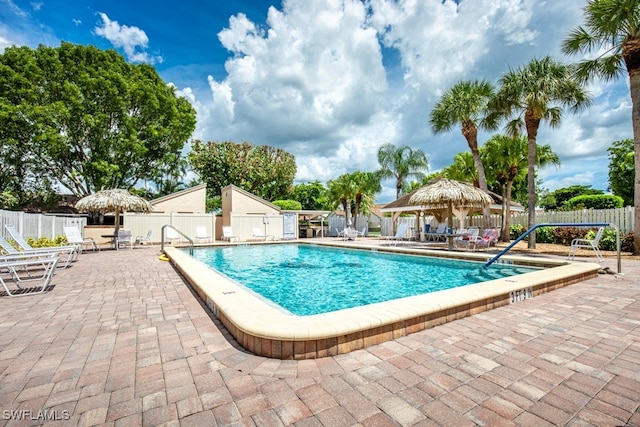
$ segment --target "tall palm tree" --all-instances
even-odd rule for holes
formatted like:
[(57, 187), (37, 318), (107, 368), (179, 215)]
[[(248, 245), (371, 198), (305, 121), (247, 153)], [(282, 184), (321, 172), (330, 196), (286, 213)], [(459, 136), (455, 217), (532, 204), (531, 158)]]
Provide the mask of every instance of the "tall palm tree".
[[(460, 125), (462, 133), (466, 140), (471, 151), (478, 174), (479, 189), (488, 190), (486, 177), (479, 151), (477, 137), (479, 128), (487, 128), (486, 116), (488, 104), (494, 94), (494, 89), (492, 84), (486, 81), (473, 80), (475, 81), (460, 81), (444, 93), (431, 112), (429, 121), (433, 132), (436, 134), (449, 131), (455, 126)], [(489, 206), (483, 209), (484, 220), (488, 224), (490, 213)]]
[(389, 143), (381, 146), (378, 151), (377, 156), (381, 168), (378, 172), (381, 179), (394, 177), (396, 180), (396, 198), (399, 198), (403, 193), (403, 189), (407, 184), (407, 180), (412, 177), (420, 181), (424, 179), (426, 170), (428, 172), (428, 157), (423, 150), (417, 149), (413, 149), (408, 146), (403, 146), (396, 148), (395, 145)]
[[(579, 62), (576, 67), (576, 74), (579, 80), (584, 81), (597, 77), (607, 81), (611, 81), (624, 74), (625, 67), (629, 78), (632, 107), (632, 123), (634, 139), (635, 166), (636, 176), (640, 176), (640, 11), (640, 0), (588, 0), (584, 10), (585, 26), (579, 26), (572, 31), (562, 45), (563, 52), (567, 54), (583, 54), (590, 57)], [(640, 255), (640, 180), (636, 178), (634, 188), (634, 255)], [(594, 52), (596, 57), (587, 54)]]
[[(490, 165), (487, 169), (488, 179), (497, 181), (500, 186), (502, 194), (502, 219), (501, 240), (507, 243), (510, 239), (510, 212), (512, 188), (514, 182), (518, 179), (526, 179), (528, 160), (528, 142), (526, 136), (511, 137), (499, 134), (491, 137), (484, 146), (481, 153), (486, 164)], [(560, 158), (554, 153), (549, 145), (537, 146), (537, 167), (543, 167), (549, 165), (560, 165)]]
[(472, 154), (467, 151), (458, 153), (454, 156), (454, 160), (452, 164), (444, 168), (443, 169), (443, 175), (450, 179), (461, 181), (471, 182), (474, 186), (479, 187), (478, 173)]
[[(528, 143), (528, 224), (531, 228), (535, 224), (536, 192), (535, 173), (537, 148), (536, 147), (538, 130), (542, 122), (547, 122), (553, 129), (561, 124), (563, 106), (575, 113), (589, 106), (591, 101), (585, 89), (574, 77), (569, 66), (547, 56), (541, 59), (533, 59), (526, 65), (517, 69), (508, 71), (500, 80), (500, 87), (490, 106), (493, 111), (488, 122), (494, 124), (500, 118), (508, 119), (506, 130), (510, 136), (516, 136), (526, 131)], [(535, 248), (535, 232), (529, 235), (528, 248)]]
[(350, 179), (349, 174), (344, 174), (335, 179), (328, 181), (327, 184), (329, 201), (334, 209), (341, 206), (345, 214), (346, 225), (351, 227), (351, 201), (355, 199), (356, 193), (355, 183)]

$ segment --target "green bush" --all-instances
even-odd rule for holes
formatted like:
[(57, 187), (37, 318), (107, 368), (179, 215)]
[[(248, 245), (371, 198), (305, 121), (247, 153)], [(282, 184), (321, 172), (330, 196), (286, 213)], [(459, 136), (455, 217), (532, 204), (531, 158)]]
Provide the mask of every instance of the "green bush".
[(301, 210), (303, 205), (299, 202), (295, 200), (277, 200), (272, 202), (272, 204), (273, 204), (284, 210)]
[(554, 227), (539, 227), (536, 231), (536, 242), (541, 243), (554, 243), (554, 239), (553, 232)]
[(567, 210), (590, 209), (607, 209), (620, 208), (624, 206), (624, 201), (621, 197), (613, 195), (590, 195), (584, 194), (572, 198), (565, 202), (564, 206)]
[(66, 237), (64, 235), (60, 235), (55, 238), (51, 239), (44, 237), (38, 238), (40, 239), (35, 239), (30, 237), (26, 239), (28, 244), (35, 248), (52, 247), (59, 246), (63, 246), (68, 244)]
[(621, 251), (634, 253), (633, 252), (634, 248), (634, 236), (633, 232), (629, 232), (626, 236), (621, 236)]
[(570, 245), (571, 241), (576, 238), (584, 238), (588, 230), (583, 228), (573, 227), (558, 227), (553, 230), (553, 243), (563, 245)]
[(520, 224), (512, 224), (510, 227), (510, 236), (512, 240), (514, 240), (521, 236), (526, 230), (525, 226)]

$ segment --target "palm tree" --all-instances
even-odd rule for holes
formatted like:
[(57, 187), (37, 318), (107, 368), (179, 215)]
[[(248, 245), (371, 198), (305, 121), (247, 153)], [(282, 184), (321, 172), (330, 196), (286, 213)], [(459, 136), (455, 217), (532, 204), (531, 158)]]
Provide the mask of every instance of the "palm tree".
[(327, 182), (330, 204), (331, 202), (334, 209), (341, 205), (345, 213), (346, 225), (349, 227), (355, 224), (357, 217), (360, 212), (367, 212), (374, 206), (375, 200), (375, 194), (381, 190), (379, 179), (376, 173), (358, 171), (348, 174), (344, 174), (333, 180)]
[[(487, 170), (489, 180), (495, 179), (500, 186), (502, 194), (502, 219), (501, 240), (507, 243), (510, 239), (510, 212), (512, 187), (515, 180), (526, 179), (528, 159), (528, 142), (526, 136), (511, 137), (504, 135), (493, 135), (484, 146), (481, 153), (486, 164), (490, 165)], [(560, 165), (560, 158), (554, 153), (549, 145), (537, 146), (537, 166), (542, 167), (553, 164)]]
[[(640, 12), (640, 0), (588, 0), (584, 10), (585, 26), (579, 26), (572, 31), (562, 45), (563, 52), (567, 54), (584, 54), (590, 58), (580, 61), (576, 67), (577, 78), (581, 81), (586, 81), (598, 76), (605, 81), (611, 81), (622, 75), (625, 69), (629, 77), (632, 106), (632, 121), (634, 140), (635, 165), (636, 176), (640, 176)], [(640, 180), (636, 179), (634, 187), (634, 255), (640, 255)], [(596, 57), (587, 54), (594, 52)]]
[[(487, 112), (487, 106), (494, 93), (493, 85), (486, 81), (473, 80), (475, 81), (461, 81), (445, 92), (432, 111), (430, 117), (430, 124), (433, 132), (437, 134), (451, 130), (454, 126), (459, 125), (471, 151), (478, 174), (479, 189), (488, 191), (486, 176), (479, 151), (477, 137), (479, 128), (488, 128), (485, 119)], [(489, 221), (490, 211), (488, 206), (482, 210), (486, 221)]]
[[(493, 111), (488, 120), (490, 124), (496, 123), (499, 118), (509, 119), (506, 129), (509, 136), (516, 136), (526, 131), (528, 143), (528, 224), (531, 228), (535, 223), (536, 193), (535, 176), (537, 135), (540, 124), (545, 121), (553, 128), (560, 126), (563, 106), (575, 113), (589, 106), (591, 101), (585, 89), (573, 76), (570, 67), (547, 56), (541, 59), (533, 59), (526, 66), (507, 72), (500, 80), (500, 88), (489, 106)], [(528, 248), (535, 248), (535, 232), (529, 235)]]
[(413, 149), (407, 146), (403, 146), (396, 148), (395, 145), (389, 143), (381, 146), (378, 151), (378, 161), (381, 167), (378, 173), (382, 179), (394, 177), (396, 180), (396, 198), (399, 198), (403, 193), (403, 189), (407, 184), (408, 178), (413, 177), (420, 181), (424, 179), (425, 175), (424, 171), (428, 171), (428, 158), (424, 151), (419, 149)]
[(478, 173), (472, 154), (467, 151), (455, 154), (453, 163), (443, 169), (443, 175), (450, 179), (461, 181), (471, 182), (474, 186), (479, 187)]

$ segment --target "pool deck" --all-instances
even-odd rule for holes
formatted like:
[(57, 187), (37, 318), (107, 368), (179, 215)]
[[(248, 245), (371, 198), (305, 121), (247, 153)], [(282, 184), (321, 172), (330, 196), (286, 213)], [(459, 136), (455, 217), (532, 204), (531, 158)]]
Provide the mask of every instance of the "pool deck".
[[(52, 289), (42, 294), (0, 300), (0, 425), (40, 425), (46, 416), (60, 418), (59, 425), (201, 426), (205, 425), (392, 426), (502, 425), (543, 426), (640, 426), (640, 261), (622, 260), (623, 275), (606, 274), (519, 302), (471, 316), (345, 354), (309, 360), (279, 360), (252, 355), (241, 348), (169, 263), (158, 259), (159, 246), (153, 248), (85, 253), (69, 269), (56, 271)], [(603, 265), (616, 271), (616, 260), (607, 258)]]

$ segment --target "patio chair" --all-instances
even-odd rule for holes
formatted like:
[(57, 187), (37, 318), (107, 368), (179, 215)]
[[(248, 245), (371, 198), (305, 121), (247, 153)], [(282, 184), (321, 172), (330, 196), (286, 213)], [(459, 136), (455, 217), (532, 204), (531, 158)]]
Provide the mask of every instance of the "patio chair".
[(337, 235), (337, 237), (342, 238), (344, 238), (344, 236), (346, 228), (342, 229), (344, 230), (339, 230), (336, 226), (335, 228)]
[(425, 232), (425, 239), (428, 240), (436, 241), (440, 240), (444, 240), (446, 239), (446, 235), (445, 233), (447, 225), (444, 222), (439, 224), (434, 232)]
[(568, 256), (568, 259), (574, 259), (577, 249), (581, 248), (592, 249), (594, 252), (599, 262), (603, 262), (604, 260), (599, 248), (599, 242), (601, 239), (604, 231), (604, 227), (600, 227), (596, 233), (596, 237), (592, 240), (581, 238), (577, 238), (572, 240)]
[(153, 244), (151, 238), (152, 233), (153, 229), (149, 229), (146, 235), (141, 235), (137, 236), (134, 240), (134, 246), (137, 247), (147, 244), (151, 247), (153, 247)]
[(54, 254), (60, 258), (61, 262), (57, 267), (65, 268), (73, 261), (77, 258), (78, 251), (65, 249), (66, 250), (61, 250), (58, 248), (69, 248), (67, 247), (60, 247), (56, 246), (52, 247), (36, 248), (19, 250), (14, 247), (0, 234), (0, 246), (5, 254), (12, 255), (20, 255), (29, 257), (38, 256), (44, 256), (50, 254)]
[(116, 250), (118, 250), (119, 249), (121, 245), (127, 246), (127, 244), (131, 250), (133, 248), (132, 241), (132, 235), (131, 230), (125, 229), (119, 229), (118, 231), (118, 235), (116, 241)]
[[(5, 224), (5, 228), (15, 242), (24, 250), (31, 250), (31, 251), (36, 249), (40, 250), (44, 248), (35, 248), (30, 245), (26, 240), (18, 231), (14, 226)], [(75, 261), (77, 258), (80, 252), (76, 245), (68, 245), (64, 246), (56, 246), (51, 248), (64, 253), (68, 253), (71, 261)]]
[(167, 227), (165, 231), (165, 237), (164, 235), (165, 242), (167, 242), (170, 244), (174, 244), (174, 241), (177, 241), (179, 244), (182, 240), (181, 236), (178, 232), (171, 227)]
[(99, 250), (94, 239), (90, 237), (83, 237), (79, 229), (75, 226), (64, 226), (63, 229), (68, 243), (75, 245), (77, 245), (79, 252), (81, 253), (85, 245), (89, 245), (93, 247), (94, 252)]
[(212, 238), (207, 231), (207, 228), (203, 226), (197, 226), (196, 228), (195, 239), (199, 241), (201, 240), (205, 240), (207, 242), (211, 242)]
[(381, 236), (381, 240), (384, 240), (383, 245), (385, 241), (390, 245), (396, 246), (399, 242), (403, 242), (408, 228), (408, 224), (404, 223), (399, 225), (395, 235), (391, 236)]
[(481, 249), (487, 250), (490, 246), (496, 246), (499, 238), (499, 229), (495, 228), (490, 228), (485, 230), (482, 236), (478, 236), (473, 242), (471, 242), (473, 246), (472, 250)]
[[(0, 274), (0, 282), (8, 295), (12, 297), (35, 294), (44, 292), (49, 285), (58, 261), (58, 256), (53, 252), (48, 253), (50, 254), (26, 256), (22, 252), (18, 255), (7, 255), (0, 257), (0, 270), (10, 275), (10, 279), (14, 282), (17, 289), (11, 290), (5, 278)], [(35, 266), (44, 270), (39, 276), (34, 276), (30, 274), (25, 278), (18, 273), (18, 269), (30, 272), (29, 268)], [(22, 283), (41, 279), (42, 283), (38, 291), (38, 287), (23, 288)]]
[(230, 226), (223, 226), (222, 229), (223, 233), (222, 240), (227, 240), (230, 242), (235, 241), (233, 240), (237, 241), (238, 237), (233, 234), (232, 227)]
[(467, 229), (456, 230), (456, 234), (461, 234), (461, 236), (454, 238), (454, 246), (459, 247), (463, 247), (467, 250), (470, 250), (472, 243), (478, 239), (479, 229), (478, 227), (470, 227)]

